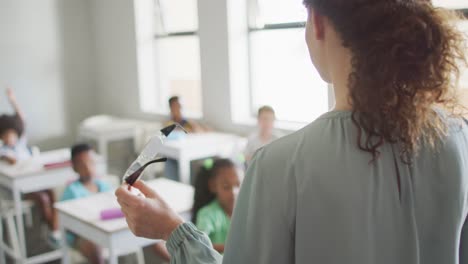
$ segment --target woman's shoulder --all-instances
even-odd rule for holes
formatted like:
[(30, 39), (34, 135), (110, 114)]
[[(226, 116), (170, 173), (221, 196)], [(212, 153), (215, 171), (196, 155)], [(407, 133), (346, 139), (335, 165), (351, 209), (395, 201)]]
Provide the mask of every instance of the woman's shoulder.
[(327, 133), (337, 129), (340, 130), (340, 126), (348, 127), (351, 123), (351, 112), (345, 111), (333, 111), (324, 114), (303, 128), (288, 135), (280, 137), (275, 141), (260, 149), (259, 152), (275, 154), (272, 158), (290, 157), (297, 148), (302, 146), (306, 143), (308, 144), (317, 141), (323, 141), (332, 136), (332, 133)]

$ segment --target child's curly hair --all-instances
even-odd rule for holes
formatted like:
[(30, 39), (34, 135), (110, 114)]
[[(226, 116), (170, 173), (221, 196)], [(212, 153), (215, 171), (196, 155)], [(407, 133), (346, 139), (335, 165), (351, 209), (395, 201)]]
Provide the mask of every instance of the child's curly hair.
[(23, 135), (24, 129), (24, 125), (21, 119), (18, 115), (9, 115), (3, 114), (5, 115), (0, 115), (0, 135), (3, 135), (6, 131), (11, 130), (15, 130), (19, 137)]

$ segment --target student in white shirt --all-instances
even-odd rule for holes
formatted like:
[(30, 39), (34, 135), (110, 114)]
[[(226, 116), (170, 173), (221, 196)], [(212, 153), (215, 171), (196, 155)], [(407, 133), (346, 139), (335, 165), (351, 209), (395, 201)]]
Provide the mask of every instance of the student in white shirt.
[(275, 112), (273, 108), (269, 106), (264, 106), (258, 109), (258, 129), (249, 136), (247, 145), (244, 153), (247, 163), (251, 160), (255, 152), (262, 147), (272, 142), (280, 137), (274, 130), (274, 124), (276, 119)]
[(9, 101), (15, 112), (13, 115), (6, 114), (0, 115), (0, 139), (2, 143), (0, 147), (0, 159), (5, 161), (11, 164), (15, 164), (19, 161), (31, 158), (31, 152), (27, 145), (27, 140), (24, 134), (25, 120), (24, 115), (20, 108), (15, 95), (12, 89), (8, 87), (7, 92), (7, 96)]
[[(28, 146), (27, 139), (25, 135), (25, 128), (26, 124), (25, 120), (25, 116), (21, 108), (18, 103), (14, 92), (11, 88), (7, 88), (7, 97), (15, 113), (13, 114), (6, 114), (0, 115), (0, 139), (2, 143), (0, 147), (0, 160), (4, 161), (11, 165), (14, 165), (21, 161), (27, 160), (33, 157), (31, 150)], [(50, 244), (54, 247), (58, 247), (58, 241), (60, 238), (60, 234), (58, 227), (57, 215), (54, 209), (53, 205), (56, 199), (53, 191), (49, 189), (27, 194), (25, 198), (33, 200), (39, 206), (43, 217), (49, 228), (50, 233), (48, 239)]]

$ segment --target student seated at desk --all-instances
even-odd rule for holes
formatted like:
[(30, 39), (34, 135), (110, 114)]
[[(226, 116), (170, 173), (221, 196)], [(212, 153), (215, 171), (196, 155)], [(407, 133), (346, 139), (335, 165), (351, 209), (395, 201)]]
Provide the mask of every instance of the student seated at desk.
[(251, 160), (254, 154), (257, 150), (279, 138), (280, 136), (274, 132), (274, 125), (276, 117), (275, 116), (275, 112), (273, 108), (269, 106), (264, 106), (259, 108), (257, 117), (258, 123), (258, 129), (249, 136), (247, 145), (244, 153), (247, 164)]
[[(32, 150), (28, 147), (25, 132), (25, 119), (24, 114), (17, 101), (15, 94), (11, 88), (7, 88), (7, 96), (9, 101), (15, 112), (15, 114), (11, 115), (4, 114), (0, 116), (0, 137), (2, 144), (0, 147), (0, 159), (12, 165), (16, 164), (18, 162), (32, 158)], [(58, 246), (58, 241), (60, 238), (60, 233), (58, 230), (58, 225), (57, 216), (53, 205), (55, 201), (55, 196), (52, 190), (46, 190), (28, 194), (27, 193), (26, 198), (34, 201), (40, 208), (43, 216), (50, 230), (49, 241), (52, 246)]]
[(195, 133), (206, 132), (208, 129), (201, 125), (193, 121), (190, 121), (183, 116), (182, 111), (182, 105), (178, 96), (174, 96), (169, 99), (170, 120), (166, 123), (167, 126), (172, 124), (177, 123), (183, 127), (186, 132), (191, 133)]
[(195, 193), (192, 220), (201, 231), (206, 233), (212, 242), (214, 249), (221, 253), (224, 253), (224, 245), (230, 228), (231, 218), (240, 185), (240, 178), (238, 170), (233, 162), (228, 159), (218, 159), (214, 161), (207, 162), (197, 176), (195, 186)]
[[(76, 181), (71, 183), (65, 190), (61, 199), (63, 201), (87, 197), (97, 193), (110, 191), (111, 187), (97, 178), (96, 171), (96, 163), (93, 150), (88, 144), (79, 144), (72, 147), (71, 153), (72, 165), (75, 172), (79, 175), (79, 179)], [(67, 242), (81, 252), (86, 257), (89, 262), (94, 264), (99, 263), (103, 263), (103, 261), (99, 247), (95, 245), (91, 242), (76, 236), (70, 233), (67, 236)]]
[[(178, 96), (174, 96), (169, 99), (170, 120), (166, 122), (166, 126), (176, 123), (182, 126), (185, 131), (189, 133), (201, 133), (210, 131), (211, 130), (207, 127), (199, 124), (193, 121), (190, 121), (183, 117), (182, 110), (182, 105)], [(165, 165), (165, 176), (169, 179), (179, 181), (179, 173), (177, 160), (169, 159), (168, 160)], [(171, 139), (176, 140), (185, 135), (183, 131), (179, 129), (173, 131), (169, 137)]]

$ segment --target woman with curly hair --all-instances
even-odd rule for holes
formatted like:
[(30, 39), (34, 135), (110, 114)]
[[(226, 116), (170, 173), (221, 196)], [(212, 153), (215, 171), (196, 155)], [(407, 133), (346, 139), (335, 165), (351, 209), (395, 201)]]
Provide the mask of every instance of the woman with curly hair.
[(465, 222), (468, 210), (468, 126), (462, 118), (456, 95), (456, 80), (459, 73), (458, 63), (466, 62), (464, 38), (454, 25), (456, 18), (454, 14), (433, 6), (430, 0), (304, 0), (308, 15), (306, 38), (312, 60), (324, 80), (334, 85), (336, 103), (335, 110), (325, 114), (303, 129), (271, 144), (257, 152), (249, 168), (238, 198), (223, 258), (212, 249), (209, 240), (192, 225), (181, 220), (158, 195), (140, 181), (135, 185), (147, 196), (134, 196), (123, 187), (115, 192), (134, 234), (149, 238), (167, 240), (173, 263), (269, 263), (326, 263), (387, 264), (404, 263), (445, 264), (468, 263), (468, 226)]

